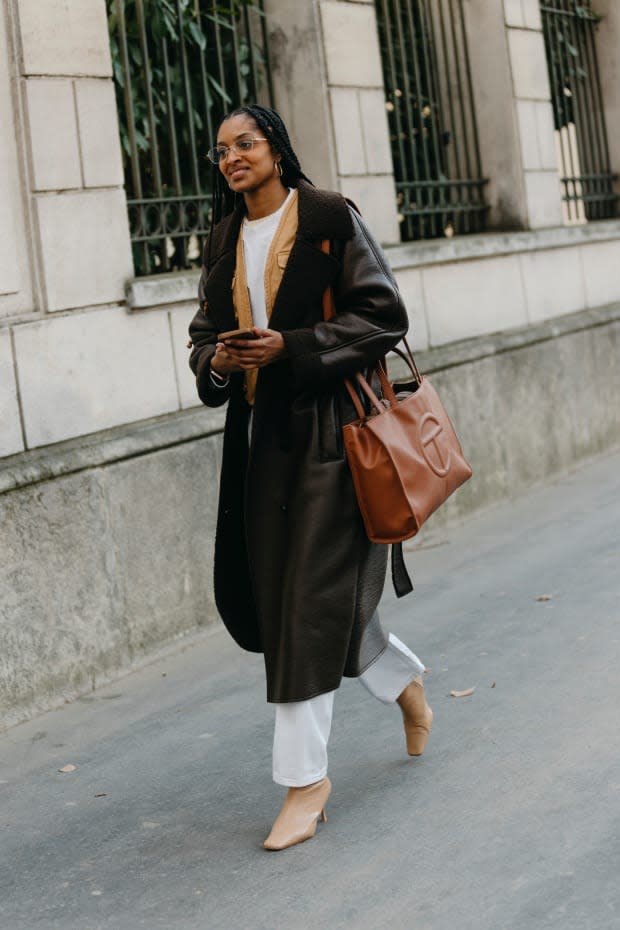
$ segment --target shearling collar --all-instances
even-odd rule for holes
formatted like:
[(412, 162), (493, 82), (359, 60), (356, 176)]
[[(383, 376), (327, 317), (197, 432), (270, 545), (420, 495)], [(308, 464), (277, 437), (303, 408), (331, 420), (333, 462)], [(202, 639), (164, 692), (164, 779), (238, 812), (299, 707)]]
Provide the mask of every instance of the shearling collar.
[[(351, 239), (354, 234), (354, 227), (346, 200), (341, 194), (316, 188), (301, 179), (298, 186), (298, 209), (299, 221), (297, 238), (311, 241), (322, 240)], [(233, 212), (220, 221), (214, 229), (211, 251), (211, 264), (224, 253), (235, 248), (241, 224), (246, 213), (243, 201)]]

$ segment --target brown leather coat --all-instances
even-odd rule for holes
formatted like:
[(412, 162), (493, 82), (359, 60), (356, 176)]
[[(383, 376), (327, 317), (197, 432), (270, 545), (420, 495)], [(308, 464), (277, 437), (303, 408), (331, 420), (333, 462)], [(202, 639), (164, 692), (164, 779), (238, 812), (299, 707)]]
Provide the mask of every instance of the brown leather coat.
[[(235, 248), (243, 215), (242, 207), (219, 223), (213, 234), (210, 267), (203, 267), (199, 293), (200, 307), (189, 328), (194, 345), (190, 359), (201, 400), (210, 407), (229, 402), (225, 427), (215, 554), (215, 592), (217, 607), (231, 635), (244, 649), (265, 653), (268, 702), (299, 701), (338, 688), (342, 675), (356, 676), (385, 649), (386, 642), (378, 624), (370, 623), (381, 595), (385, 578), (387, 547), (370, 543), (365, 535), (341, 441), (341, 425), (357, 417), (341, 379), (369, 366), (395, 346), (407, 329), (407, 314), (383, 254), (360, 218), (339, 194), (321, 191), (303, 183), (299, 187), (299, 228), (273, 308), (269, 326), (284, 333), (287, 357), (259, 370), (250, 445), (247, 438), (249, 410), (243, 392), (243, 374), (232, 374), (228, 388), (213, 387), (208, 370), (218, 332), (236, 328), (231, 288), (235, 267)], [(328, 284), (334, 287), (337, 314), (328, 324), (322, 320), (322, 295)], [(322, 239), (331, 240), (330, 256), (319, 250)]]

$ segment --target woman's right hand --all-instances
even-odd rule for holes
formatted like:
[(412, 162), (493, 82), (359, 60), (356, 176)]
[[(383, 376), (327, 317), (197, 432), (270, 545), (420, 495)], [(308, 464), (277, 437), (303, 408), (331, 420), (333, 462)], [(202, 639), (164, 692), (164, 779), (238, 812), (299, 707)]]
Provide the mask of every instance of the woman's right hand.
[(241, 366), (233, 360), (227, 351), (226, 347), (223, 343), (217, 342), (215, 352), (211, 359), (210, 365), (212, 370), (221, 376), (226, 376), (233, 372), (238, 372), (243, 370)]

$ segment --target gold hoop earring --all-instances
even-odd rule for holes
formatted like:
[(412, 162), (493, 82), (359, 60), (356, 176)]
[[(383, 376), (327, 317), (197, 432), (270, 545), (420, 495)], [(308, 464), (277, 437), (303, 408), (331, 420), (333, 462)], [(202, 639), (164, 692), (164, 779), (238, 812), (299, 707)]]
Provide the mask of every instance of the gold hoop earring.
[(283, 173), (283, 171), (282, 166), (280, 161), (276, 161), (275, 163), (274, 161), (274, 167), (278, 177), (282, 177)]

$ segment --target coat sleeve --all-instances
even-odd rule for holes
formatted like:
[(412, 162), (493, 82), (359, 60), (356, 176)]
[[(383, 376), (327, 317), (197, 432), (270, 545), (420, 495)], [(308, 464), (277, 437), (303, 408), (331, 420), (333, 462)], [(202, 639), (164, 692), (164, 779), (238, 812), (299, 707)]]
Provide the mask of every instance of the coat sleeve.
[(198, 294), (199, 308), (190, 324), (189, 331), (190, 338), (193, 344), (189, 360), (189, 364), (196, 377), (197, 390), (200, 399), (206, 406), (217, 407), (225, 403), (230, 397), (230, 378), (221, 385), (215, 383), (212, 377), (210, 367), (211, 359), (215, 351), (218, 330), (209, 316), (208, 309), (205, 298), (206, 266), (203, 265)]
[(407, 312), (384, 254), (357, 213), (351, 210), (355, 231), (354, 236), (344, 244), (341, 272), (334, 286), (336, 314), (330, 321), (320, 321), (313, 326), (283, 332), (287, 355), (298, 389), (325, 387), (331, 380), (349, 376), (373, 364), (396, 345), (408, 329)]

